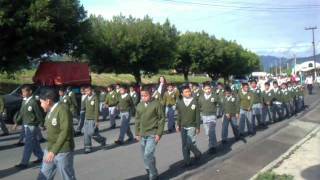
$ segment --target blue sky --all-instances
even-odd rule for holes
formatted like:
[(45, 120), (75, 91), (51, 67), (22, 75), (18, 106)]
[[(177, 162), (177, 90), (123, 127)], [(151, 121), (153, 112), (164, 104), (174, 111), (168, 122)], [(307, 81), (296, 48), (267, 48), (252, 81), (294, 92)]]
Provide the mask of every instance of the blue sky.
[(205, 31), (212, 35), (229, 40), (235, 40), (244, 47), (253, 51), (261, 55), (274, 55), (278, 56), (291, 57), (295, 54), (298, 56), (308, 56), (312, 54), (312, 48), (311, 44), (312, 36), (311, 31), (304, 30), (305, 27), (314, 26), (319, 27), (315, 32), (316, 51), (320, 54), (320, 0), (242, 0), (149, 0), (80, 0), (89, 14), (101, 15), (107, 19), (119, 14), (141, 18), (148, 14), (156, 22), (164, 22), (167, 17), (182, 33), (186, 31)]

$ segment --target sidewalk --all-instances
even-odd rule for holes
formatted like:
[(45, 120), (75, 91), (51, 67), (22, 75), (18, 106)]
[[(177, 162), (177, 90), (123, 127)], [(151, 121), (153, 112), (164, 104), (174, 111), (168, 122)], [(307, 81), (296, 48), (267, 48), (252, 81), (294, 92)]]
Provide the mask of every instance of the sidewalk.
[[(271, 171), (277, 175), (281, 175), (287, 177), (291, 176), (295, 180), (320, 180), (320, 126), (310, 133), (303, 139), (293, 146), (284, 154), (261, 170), (260, 174), (260, 178), (256, 178), (259, 179), (263, 179), (267, 176), (270, 177), (270, 173), (263, 173)], [(254, 175), (252, 179), (256, 179)], [(283, 178), (286, 179), (292, 179), (290, 178)]]
[(306, 180), (319, 180), (320, 178), (320, 130), (319, 128), (317, 132), (311, 134), (309, 139), (307, 139), (305, 143), (304, 143), (294, 151), (292, 153), (288, 158), (282, 161), (280, 165), (279, 166), (272, 170), (277, 174), (286, 174), (291, 175), (293, 176), (295, 180), (305, 179)]

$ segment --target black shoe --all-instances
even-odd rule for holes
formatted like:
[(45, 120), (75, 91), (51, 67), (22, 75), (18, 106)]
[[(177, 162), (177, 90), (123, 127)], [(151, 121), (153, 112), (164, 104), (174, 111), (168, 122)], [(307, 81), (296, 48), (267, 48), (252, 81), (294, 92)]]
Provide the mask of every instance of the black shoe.
[(103, 138), (103, 141), (101, 142), (101, 146), (104, 147), (106, 146), (106, 138)]
[(47, 141), (45, 138), (42, 138), (38, 141), (41, 143), (43, 143)]
[(222, 140), (221, 143), (223, 144), (227, 144), (229, 142), (226, 140)]
[(81, 136), (82, 135), (81, 131), (75, 131), (74, 134), (75, 137)]
[(122, 141), (118, 140), (117, 139), (114, 143), (118, 145), (122, 145), (124, 143)]
[(21, 169), (25, 169), (28, 168), (28, 165), (24, 164), (17, 164), (19, 165), (15, 165), (15, 168)]
[(135, 142), (135, 139), (134, 138), (130, 138), (125, 141), (126, 143)]
[(216, 148), (213, 147), (209, 149), (208, 152), (210, 154), (216, 154), (217, 153)]
[(33, 164), (37, 164), (42, 163), (43, 159), (36, 159), (38, 160), (32, 161)]
[(1, 137), (6, 136), (10, 135), (8, 134), (10, 133), (4, 133), (0, 135)]
[(20, 146), (24, 146), (24, 143), (22, 142), (17, 142), (19, 143), (14, 144), (19, 147)]
[(112, 125), (109, 129), (115, 129), (116, 127), (116, 125)]
[(146, 169), (146, 170), (148, 177), (150, 173), (149, 169)]
[(200, 160), (202, 155), (202, 153), (201, 153), (197, 155), (196, 155), (194, 159), (196, 162)]

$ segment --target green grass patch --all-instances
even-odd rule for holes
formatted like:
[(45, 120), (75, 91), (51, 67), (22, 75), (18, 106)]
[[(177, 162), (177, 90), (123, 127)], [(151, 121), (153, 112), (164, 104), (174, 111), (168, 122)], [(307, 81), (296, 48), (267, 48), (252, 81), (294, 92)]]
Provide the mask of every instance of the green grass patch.
[(292, 180), (295, 178), (291, 175), (283, 174), (284, 175), (279, 175), (274, 172), (270, 171), (269, 171), (262, 173), (258, 175), (259, 176), (254, 179), (257, 180)]

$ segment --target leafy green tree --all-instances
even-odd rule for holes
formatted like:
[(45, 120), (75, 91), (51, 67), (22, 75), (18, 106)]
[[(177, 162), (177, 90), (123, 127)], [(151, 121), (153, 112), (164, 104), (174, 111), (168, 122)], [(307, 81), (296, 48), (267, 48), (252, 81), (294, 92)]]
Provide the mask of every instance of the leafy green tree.
[(141, 83), (141, 75), (150, 75), (154, 73), (157, 73), (160, 68), (167, 68), (174, 56), (178, 34), (176, 29), (168, 20), (162, 24), (153, 22), (152, 19), (147, 16), (142, 19), (130, 17), (121, 16), (116, 16), (111, 20), (105, 20), (101, 17), (91, 16), (89, 20), (91, 25), (90, 37), (85, 40), (84, 47), (81, 48), (83, 53), (87, 55), (93, 70), (99, 73), (103, 72), (130, 73), (135, 77), (137, 83)]
[(23, 1), (1, 0), (0, 3), (0, 57), (0, 72), (5, 72), (12, 73), (27, 66), (31, 60), (38, 58), (44, 55), (70, 53), (77, 47), (77, 43), (81, 40), (79, 35), (81, 31), (82, 25), (86, 17), (86, 13), (84, 9), (80, 4), (78, 0), (49, 0), (27, 0)]

